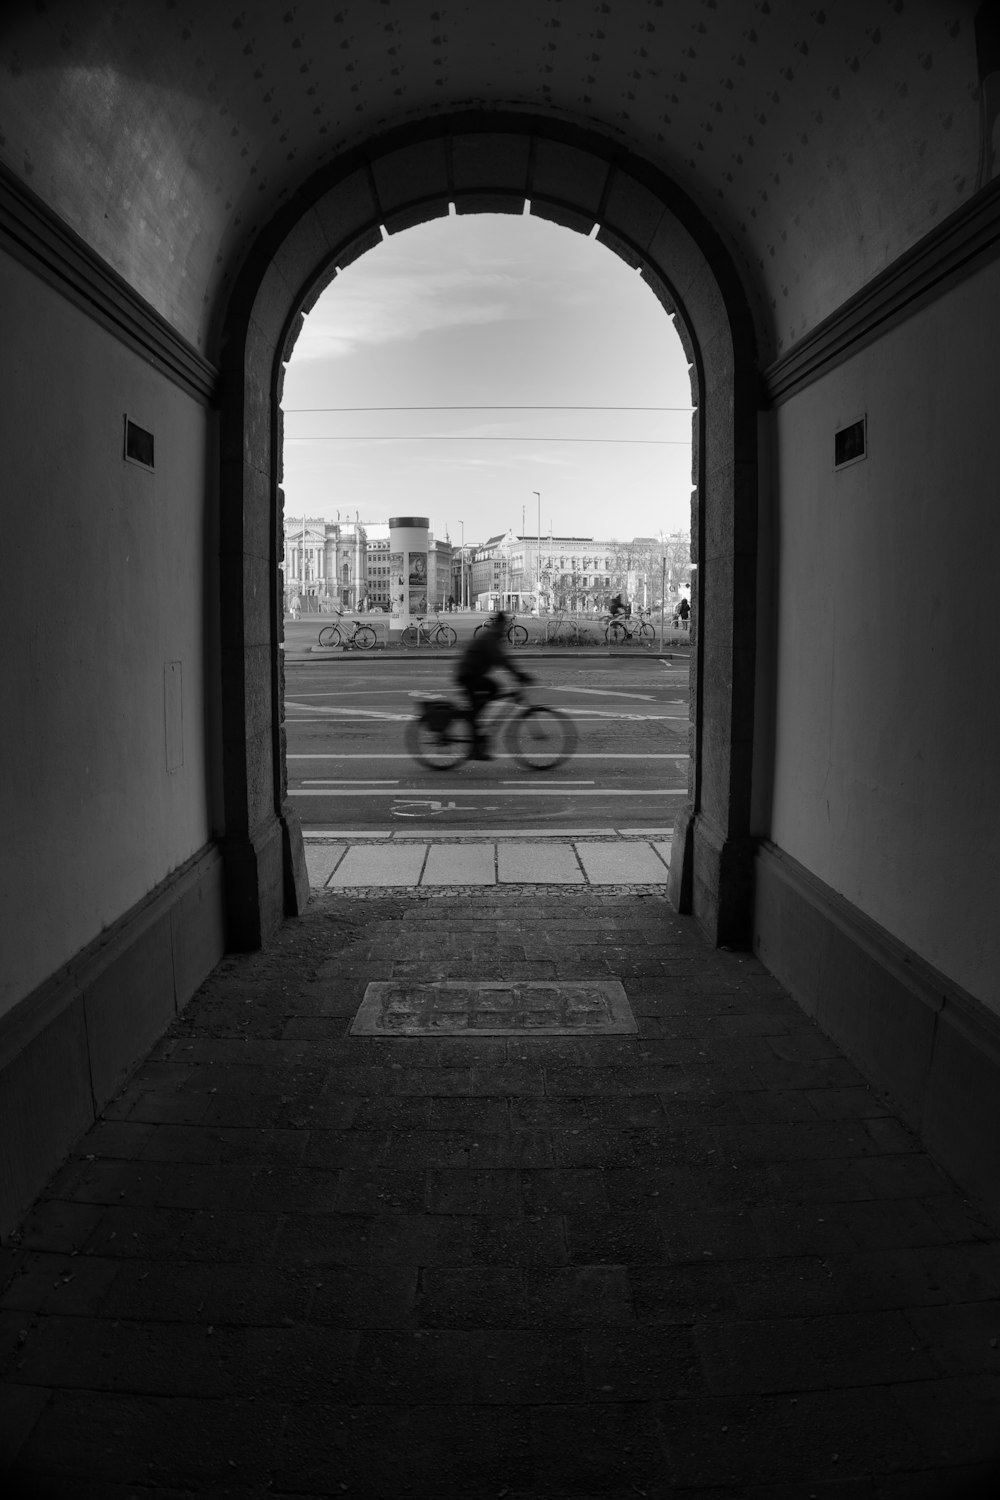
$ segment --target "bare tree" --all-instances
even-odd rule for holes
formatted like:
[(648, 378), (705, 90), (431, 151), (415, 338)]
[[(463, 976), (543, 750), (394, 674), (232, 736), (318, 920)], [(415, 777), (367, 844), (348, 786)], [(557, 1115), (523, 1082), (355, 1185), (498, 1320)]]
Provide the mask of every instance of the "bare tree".
[(690, 538), (686, 532), (677, 531), (662, 538), (637, 537), (627, 541), (612, 540), (607, 543), (607, 554), (612, 560), (611, 585), (605, 590), (608, 600), (614, 595), (647, 585), (650, 608), (659, 604), (663, 589), (668, 599), (690, 581)]

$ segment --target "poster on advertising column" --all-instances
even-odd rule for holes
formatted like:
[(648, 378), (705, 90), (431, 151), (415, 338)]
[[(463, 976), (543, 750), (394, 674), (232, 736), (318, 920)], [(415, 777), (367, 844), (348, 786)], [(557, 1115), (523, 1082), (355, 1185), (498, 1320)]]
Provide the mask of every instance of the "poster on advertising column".
[(405, 623), (407, 588), (404, 571), (404, 553), (391, 551), (388, 555), (388, 587), (390, 611), (390, 628), (400, 628), (401, 624)]
[(427, 611), (427, 551), (409, 551), (408, 556), (408, 574), (409, 610), (411, 617), (426, 615)]

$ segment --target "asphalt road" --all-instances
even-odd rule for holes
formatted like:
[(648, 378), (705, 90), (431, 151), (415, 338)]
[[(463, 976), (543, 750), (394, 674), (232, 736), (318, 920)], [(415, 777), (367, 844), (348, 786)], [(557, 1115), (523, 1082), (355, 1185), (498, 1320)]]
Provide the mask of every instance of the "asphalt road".
[(379, 653), (319, 658), (286, 649), (286, 717), (289, 794), (306, 831), (354, 834), (403, 830), (443, 832), (626, 830), (669, 830), (686, 792), (688, 761), (687, 659), (662, 660), (641, 652), (616, 657), (554, 658), (518, 652), (518, 659), (535, 680), (531, 699), (558, 707), (574, 718), (580, 738), (573, 760), (550, 773), (524, 772), (497, 745), (490, 763), (464, 763), (450, 772), (426, 771), (407, 755), (402, 736), (417, 695), (451, 690), (454, 656), (428, 652), (405, 657)]

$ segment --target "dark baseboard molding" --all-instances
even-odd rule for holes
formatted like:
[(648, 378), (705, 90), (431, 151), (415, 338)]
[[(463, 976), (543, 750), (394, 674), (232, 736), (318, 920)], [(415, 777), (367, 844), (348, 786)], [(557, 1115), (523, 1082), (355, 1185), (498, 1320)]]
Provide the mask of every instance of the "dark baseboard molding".
[(754, 950), (769, 969), (922, 1138), (928, 1150), (966, 1192), (1000, 1223), (1000, 1017), (947, 979), (774, 845), (762, 844), (756, 857)]
[(140, 296), (12, 172), (0, 162), (0, 247), (33, 271), (200, 403), (212, 406), (217, 402), (218, 370), (174, 330), (170, 323)]
[(223, 860), (214, 842), (196, 855), (0, 1020), (0, 1169), (0, 1240), (11, 1233), (75, 1142), (90, 1127), (221, 958), (225, 950)]
[(785, 401), (883, 335), (888, 330), (1000, 255), (1000, 178), (974, 196), (812, 330), (762, 373), (765, 399), (771, 407)]

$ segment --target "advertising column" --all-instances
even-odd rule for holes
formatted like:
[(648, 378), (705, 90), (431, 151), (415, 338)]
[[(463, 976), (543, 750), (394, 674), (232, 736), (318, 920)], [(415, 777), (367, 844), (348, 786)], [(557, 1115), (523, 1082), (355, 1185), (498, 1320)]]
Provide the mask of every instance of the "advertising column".
[(389, 518), (389, 559), (390, 639), (397, 639), (401, 630), (428, 612), (428, 571), (429, 519), (418, 517)]

